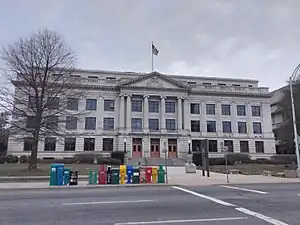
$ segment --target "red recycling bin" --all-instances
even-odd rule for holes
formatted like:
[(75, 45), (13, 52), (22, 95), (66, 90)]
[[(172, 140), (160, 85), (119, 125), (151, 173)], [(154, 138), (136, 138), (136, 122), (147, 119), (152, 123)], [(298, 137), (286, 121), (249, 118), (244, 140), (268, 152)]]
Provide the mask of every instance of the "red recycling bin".
[(146, 170), (146, 183), (151, 183), (152, 169), (152, 167), (147, 167)]
[(98, 173), (98, 184), (106, 184), (106, 172), (105, 167), (104, 165), (100, 165)]

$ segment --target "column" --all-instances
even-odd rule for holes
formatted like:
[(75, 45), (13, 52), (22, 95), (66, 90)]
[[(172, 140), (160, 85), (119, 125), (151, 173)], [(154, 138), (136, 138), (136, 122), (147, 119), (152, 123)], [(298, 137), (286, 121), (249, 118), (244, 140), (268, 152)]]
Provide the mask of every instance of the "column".
[(104, 130), (103, 129), (103, 125), (104, 113), (104, 100), (102, 96), (99, 96), (99, 103), (98, 107), (97, 107), (99, 111), (98, 115), (99, 115), (96, 122), (100, 131)]
[(267, 103), (262, 102), (261, 105), (261, 115), (260, 119), (262, 120), (262, 132), (265, 138), (274, 138), (274, 135), (272, 131), (272, 125), (271, 112), (271, 108), (270, 103), (267, 102)]
[(185, 131), (190, 132), (190, 122), (189, 107), (189, 100), (190, 99), (186, 98), (184, 100), (184, 130), (187, 130)]
[(217, 101), (216, 104), (216, 128), (217, 133), (222, 132), (222, 127), (221, 112), (221, 102), (219, 101)]
[(235, 134), (233, 135), (238, 134), (238, 126), (237, 122), (238, 124), (237, 117), (237, 107), (236, 102), (232, 102), (231, 105), (231, 119), (232, 133)]
[(201, 101), (200, 106), (201, 107), (200, 114), (201, 112), (200, 119), (200, 131), (203, 132), (207, 132), (206, 116), (206, 105), (205, 101)]
[(148, 132), (149, 128), (149, 123), (148, 125), (149, 121), (148, 117), (149, 109), (149, 96), (144, 96), (144, 105), (143, 109), (144, 107), (143, 116), (143, 127), (144, 132)]
[(177, 124), (178, 123), (177, 127), (178, 125), (178, 130), (181, 131), (182, 129), (182, 101), (181, 97), (176, 98), (178, 99), (177, 108), (178, 106), (177, 113), (178, 118), (177, 122), (178, 120)]
[(165, 124), (165, 98), (166, 98), (165, 96), (161, 96), (161, 108), (160, 112), (161, 110), (160, 119), (160, 129), (164, 131), (166, 129)]
[(126, 102), (127, 100), (126, 105), (126, 129), (129, 133), (131, 129), (131, 97), (132, 96), (128, 95), (126, 100)]
[(247, 125), (247, 132), (249, 137), (253, 137), (254, 136), (253, 129), (252, 113), (252, 108), (250, 103), (248, 103), (250, 102), (246, 103), (246, 109)]
[(119, 122), (119, 130), (122, 131), (125, 129), (125, 100), (124, 95), (120, 95), (120, 101), (119, 116), (120, 117)]

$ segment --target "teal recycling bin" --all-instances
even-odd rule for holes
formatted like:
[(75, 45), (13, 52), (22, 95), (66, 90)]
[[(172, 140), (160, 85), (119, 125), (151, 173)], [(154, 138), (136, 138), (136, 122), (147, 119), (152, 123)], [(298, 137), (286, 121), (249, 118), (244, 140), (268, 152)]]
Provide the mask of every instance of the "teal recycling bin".
[(50, 180), (49, 182), (50, 186), (56, 186), (57, 184), (57, 164), (51, 164), (50, 169)]
[(65, 185), (69, 185), (70, 181), (70, 169), (68, 168), (64, 168), (64, 180), (63, 184)]
[(89, 173), (89, 184), (97, 184), (98, 180), (98, 171), (96, 170), (90, 170)]

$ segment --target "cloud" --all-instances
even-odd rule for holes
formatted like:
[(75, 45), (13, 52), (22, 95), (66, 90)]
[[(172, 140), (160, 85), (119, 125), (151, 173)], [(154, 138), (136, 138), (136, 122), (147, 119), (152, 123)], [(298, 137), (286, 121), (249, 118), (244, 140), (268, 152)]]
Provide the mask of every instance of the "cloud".
[(300, 26), (298, 26), (300, 1), (296, 0), (253, 0), (249, 1), (231, 0), (151, 0), (133, 0), (129, 1), (119, 0), (88, 0), (84, 2), (80, 0), (24, 1), (11, 0), (1, 4), (0, 13), (0, 43), (7, 44), (22, 36), (26, 36), (35, 30), (46, 27), (60, 32), (77, 53), (79, 59), (78, 67), (83, 68), (146, 72), (151, 70), (151, 44), (153, 40), (160, 51), (159, 57), (155, 57), (155, 67), (158, 71), (169, 73), (241, 78), (251, 78), (259, 80), (262, 86), (268, 86), (272, 89), (278, 88), (283, 85), (288, 77), (300, 60), (298, 52), (300, 36)]

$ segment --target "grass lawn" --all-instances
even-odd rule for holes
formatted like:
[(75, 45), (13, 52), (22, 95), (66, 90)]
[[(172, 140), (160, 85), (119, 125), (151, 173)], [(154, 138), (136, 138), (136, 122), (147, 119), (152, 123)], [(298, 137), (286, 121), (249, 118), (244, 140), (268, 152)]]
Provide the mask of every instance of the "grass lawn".
[[(242, 174), (251, 175), (262, 175), (265, 170), (271, 171), (273, 175), (275, 175), (279, 172), (283, 172), (286, 169), (295, 169), (295, 166), (293, 165), (287, 165), (289, 166), (283, 165), (282, 165), (262, 164), (238, 164), (234, 165), (229, 165), (228, 168), (231, 169), (238, 169)], [(226, 167), (223, 165), (213, 165), (215, 166), (210, 166), (210, 171), (215, 172), (222, 173), (226, 173)]]
[[(42, 163), (38, 164), (38, 170), (32, 171), (28, 171), (28, 164), (26, 163), (24, 164), (0, 164), (0, 176), (48, 176), (50, 172), (50, 166), (51, 164)], [(65, 167), (73, 170), (77, 170), (79, 173), (79, 175), (87, 175), (89, 170), (99, 168), (99, 165), (95, 164), (65, 164)]]

